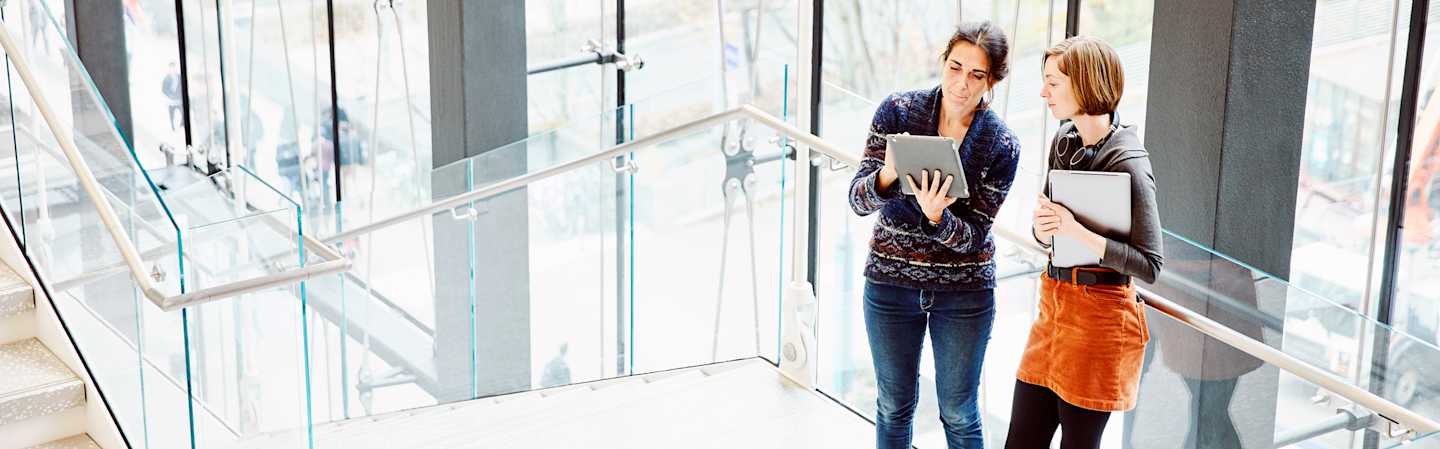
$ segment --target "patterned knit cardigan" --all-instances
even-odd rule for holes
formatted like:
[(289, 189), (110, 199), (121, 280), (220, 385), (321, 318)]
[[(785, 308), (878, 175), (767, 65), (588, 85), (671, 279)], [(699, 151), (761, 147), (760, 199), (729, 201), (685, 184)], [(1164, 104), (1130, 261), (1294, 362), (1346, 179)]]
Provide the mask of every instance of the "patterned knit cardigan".
[(893, 94), (880, 104), (874, 116), (861, 165), (851, 184), (849, 202), (855, 213), (864, 216), (879, 211), (880, 216), (875, 225), (864, 276), (872, 282), (909, 288), (942, 291), (969, 291), (995, 288), (994, 242), (989, 230), (1013, 182), (1019, 158), (1019, 140), (990, 108), (979, 109), (959, 148), (970, 198), (959, 200), (943, 211), (941, 222), (935, 226), (926, 218), (914, 198), (899, 192), (899, 181), (884, 193), (877, 190), (876, 181), (884, 162), (887, 134), (937, 135), (942, 92), (938, 86), (934, 88)]

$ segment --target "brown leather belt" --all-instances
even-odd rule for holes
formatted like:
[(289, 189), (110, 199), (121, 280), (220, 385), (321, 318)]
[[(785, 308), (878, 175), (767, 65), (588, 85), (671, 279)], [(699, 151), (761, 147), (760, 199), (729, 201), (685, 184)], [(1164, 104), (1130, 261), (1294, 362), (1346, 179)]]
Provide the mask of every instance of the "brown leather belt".
[(1084, 285), (1126, 285), (1130, 283), (1131, 277), (1107, 268), (1089, 267), (1074, 267), (1062, 268), (1047, 264), (1047, 274), (1051, 278), (1061, 282), (1067, 282)]

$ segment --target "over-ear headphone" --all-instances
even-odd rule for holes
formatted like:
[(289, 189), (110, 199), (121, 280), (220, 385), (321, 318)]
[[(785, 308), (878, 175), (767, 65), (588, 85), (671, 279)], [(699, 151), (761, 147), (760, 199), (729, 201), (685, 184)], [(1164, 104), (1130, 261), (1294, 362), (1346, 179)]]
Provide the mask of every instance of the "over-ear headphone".
[(1055, 151), (1057, 161), (1062, 169), (1071, 170), (1088, 167), (1089, 161), (1093, 160), (1103, 146), (1119, 127), (1117, 113), (1112, 112), (1109, 133), (1093, 145), (1084, 145), (1078, 133), (1078, 128), (1073, 127), (1062, 136)]

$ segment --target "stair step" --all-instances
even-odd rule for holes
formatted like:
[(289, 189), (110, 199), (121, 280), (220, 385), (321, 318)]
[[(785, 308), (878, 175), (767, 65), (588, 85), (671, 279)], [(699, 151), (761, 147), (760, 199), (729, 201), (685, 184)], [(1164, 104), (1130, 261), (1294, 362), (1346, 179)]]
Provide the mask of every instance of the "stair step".
[(0, 425), (51, 414), (81, 406), (85, 403), (85, 388), (83, 382), (75, 375), (40, 342), (34, 338), (0, 346)]
[(34, 309), (34, 296), (31, 286), (7, 267), (0, 265), (0, 318), (5, 318), (29, 312)]
[[(467, 401), (324, 424), (316, 429), (316, 446), (323, 448), (373, 447), (394, 447), (402, 441), (409, 446), (422, 447), (431, 439), (444, 439), (447, 435), (432, 435), (436, 429), (474, 429), (479, 426), (492, 431), (550, 415), (569, 416), (576, 412), (570, 408), (588, 409), (593, 412), (597, 404), (614, 407), (656, 396), (663, 396), (707, 382), (740, 380), (757, 375), (763, 378), (776, 376), (761, 361), (743, 360), (604, 380)], [(251, 448), (272, 447), (299, 437), (291, 432), (281, 432), (247, 439), (238, 443), (238, 447)], [(446, 442), (432, 447), (446, 447), (454, 442)]]
[[(459, 428), (458, 423), (467, 421), (483, 423), (487, 431), (482, 435), (458, 435), (453, 432), (437, 432), (433, 430), (424, 438), (417, 438), (407, 441), (417, 447), (456, 447), (470, 441), (492, 441), (493, 435), (508, 433), (513, 429), (519, 427), (534, 429), (536, 423), (575, 423), (577, 417), (597, 413), (611, 414), (619, 413), (631, 404), (642, 404), (655, 398), (664, 398), (728, 376), (712, 376), (705, 373), (705, 367), (688, 369), (628, 388), (617, 388), (597, 390), (589, 394), (572, 396), (563, 401), (545, 401), (527, 410), (505, 410), (503, 414), (489, 416), (475, 415), (450, 417), (450, 421), (438, 421), (426, 423), (411, 429), (412, 433), (426, 428), (453, 429)], [(362, 441), (351, 441), (331, 447), (361, 447)], [(480, 444), (481, 447), (507, 447), (504, 445), (490, 445)], [(730, 373), (731, 369), (717, 369), (717, 373)], [(431, 426), (437, 423), (446, 423), (436, 427)], [(581, 448), (587, 445), (572, 445)]]
[(86, 434), (82, 434), (59, 440), (26, 448), (27, 449), (102, 449)]
[[(430, 447), (458, 448), (463, 447), (513, 447), (517, 439), (535, 438), (547, 426), (563, 426), (573, 431), (597, 421), (605, 421), (616, 416), (650, 416), (654, 408), (669, 407), (675, 409), (664, 416), (685, 416), (689, 408), (704, 407), (712, 410), (718, 407), (744, 407), (749, 401), (739, 399), (744, 394), (736, 394), (758, 383), (775, 382), (778, 375), (767, 367), (753, 364), (749, 366), (716, 369), (714, 375), (704, 374), (697, 370), (682, 377), (673, 377), (625, 395), (589, 401), (578, 401), (518, 419), (505, 421), (485, 421), (491, 429), (483, 435), (465, 435), (447, 431), (450, 435), (435, 439)], [(595, 442), (574, 441), (556, 447), (574, 447), (593, 446)], [(739, 403), (727, 403), (727, 399), (738, 399)], [(577, 436), (594, 433), (581, 430)], [(656, 432), (667, 432), (667, 429), (655, 429)], [(716, 391), (727, 394), (716, 397)], [(695, 401), (705, 397), (707, 401)]]

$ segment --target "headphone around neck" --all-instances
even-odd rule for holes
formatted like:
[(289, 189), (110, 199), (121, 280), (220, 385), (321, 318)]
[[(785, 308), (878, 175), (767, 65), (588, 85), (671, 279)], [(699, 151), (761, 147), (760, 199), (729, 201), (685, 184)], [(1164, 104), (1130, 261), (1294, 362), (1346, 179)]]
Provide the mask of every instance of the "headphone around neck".
[(1093, 145), (1084, 145), (1077, 128), (1073, 127), (1061, 138), (1055, 151), (1055, 156), (1062, 169), (1071, 170), (1087, 167), (1103, 147), (1108, 140), (1119, 129), (1118, 115), (1115, 111), (1110, 113), (1110, 127), (1107, 134)]

